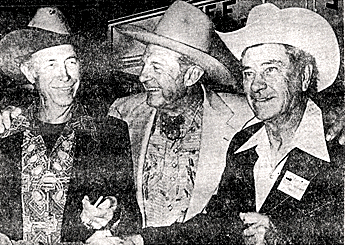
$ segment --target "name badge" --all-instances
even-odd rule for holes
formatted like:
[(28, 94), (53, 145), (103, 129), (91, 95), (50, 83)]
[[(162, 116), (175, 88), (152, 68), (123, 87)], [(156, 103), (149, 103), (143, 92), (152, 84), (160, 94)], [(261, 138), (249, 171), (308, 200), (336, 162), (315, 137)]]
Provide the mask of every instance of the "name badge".
[(310, 181), (307, 180), (287, 170), (284, 176), (277, 189), (294, 198), (300, 201), (308, 186), (310, 182)]

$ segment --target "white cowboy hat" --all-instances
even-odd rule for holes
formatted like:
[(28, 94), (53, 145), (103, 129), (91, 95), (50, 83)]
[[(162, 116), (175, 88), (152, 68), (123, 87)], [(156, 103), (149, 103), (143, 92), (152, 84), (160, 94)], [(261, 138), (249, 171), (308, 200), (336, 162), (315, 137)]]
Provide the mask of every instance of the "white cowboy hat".
[(239, 62), (227, 48), (216, 33), (213, 24), (206, 14), (192, 5), (182, 1), (175, 1), (167, 10), (156, 26), (154, 31), (152, 32), (136, 26), (129, 26), (116, 27), (117, 31), (125, 35), (130, 36), (146, 44), (152, 44), (164, 47), (180, 53), (187, 56), (196, 64), (202, 67), (211, 78), (218, 83), (228, 85), (233, 85), (239, 80)]
[(300, 49), (312, 55), (316, 60), (317, 67), (319, 71), (318, 91), (325, 89), (333, 83), (337, 76), (340, 64), (340, 53), (337, 39), (333, 30), (329, 23), (322, 17), (318, 14), (310, 10), (302, 8), (292, 8), (280, 9), (272, 4), (268, 3), (254, 7), (250, 12), (248, 17), (246, 26), (236, 31), (227, 33), (217, 32), (221, 38), (237, 58), (241, 59), (242, 52), (247, 48), (258, 44), (269, 43), (277, 43), (290, 45)]
[(7, 76), (20, 80), (24, 79), (19, 67), (23, 58), (40, 50), (47, 48), (64, 44), (71, 44), (74, 42), (72, 34), (70, 36), (69, 28), (62, 13), (56, 7), (45, 7), (39, 9), (34, 17), (28, 25), (28, 29), (22, 29), (13, 31), (4, 36), (0, 41), (0, 68)]

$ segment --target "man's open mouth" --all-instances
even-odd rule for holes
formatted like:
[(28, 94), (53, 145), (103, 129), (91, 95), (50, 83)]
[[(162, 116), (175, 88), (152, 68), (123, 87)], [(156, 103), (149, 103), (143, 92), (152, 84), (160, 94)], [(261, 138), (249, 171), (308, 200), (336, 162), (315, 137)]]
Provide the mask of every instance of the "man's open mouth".
[(146, 91), (149, 92), (155, 92), (160, 91), (160, 88), (146, 88)]

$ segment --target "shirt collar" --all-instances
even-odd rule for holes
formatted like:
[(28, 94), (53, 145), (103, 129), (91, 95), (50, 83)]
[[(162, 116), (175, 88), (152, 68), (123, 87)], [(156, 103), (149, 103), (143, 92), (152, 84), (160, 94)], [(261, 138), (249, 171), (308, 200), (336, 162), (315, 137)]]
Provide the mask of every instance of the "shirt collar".
[[(312, 101), (308, 100), (305, 112), (298, 128), (295, 133), (294, 139), (291, 144), (291, 150), (294, 148), (298, 148), (307, 153), (315, 157), (325, 161), (330, 162), (330, 159), (326, 143), (323, 124), (322, 115), (321, 109)], [(263, 147), (263, 148), (269, 144), (268, 137), (266, 132), (265, 127), (262, 127), (244, 144), (235, 152), (235, 154), (249, 149), (258, 146)], [(247, 125), (251, 125), (254, 123), (251, 122)]]

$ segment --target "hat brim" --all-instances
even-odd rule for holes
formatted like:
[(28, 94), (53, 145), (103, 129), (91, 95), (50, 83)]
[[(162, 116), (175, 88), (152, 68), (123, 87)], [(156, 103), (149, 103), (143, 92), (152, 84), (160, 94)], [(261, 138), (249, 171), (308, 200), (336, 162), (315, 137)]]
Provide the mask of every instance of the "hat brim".
[(40, 29), (32, 28), (28, 29), (17, 30), (10, 33), (0, 40), (0, 67), (3, 72), (10, 77), (16, 80), (22, 80), (23, 76), (20, 70), (20, 65), (23, 59), (29, 55), (46, 48), (67, 44), (72, 44), (72, 39), (71, 35), (61, 34)]
[(216, 32), (236, 57), (240, 60), (244, 50), (249, 47), (260, 44), (270, 43), (287, 44), (300, 49), (312, 55), (315, 59), (319, 72), (318, 91), (325, 89), (335, 81), (339, 70), (340, 62), (340, 52), (336, 36), (332, 28), (324, 18), (310, 10), (299, 8), (288, 8), (283, 10), (278, 9), (262, 17), (258, 17), (252, 21), (248, 19), (251, 22), (243, 28), (233, 32), (227, 33)]
[[(196, 64), (203, 68), (207, 73), (210, 79), (219, 84), (236, 87), (236, 80), (229, 69), (220, 62), (217, 59), (203, 51), (181, 42), (157, 34), (140, 27), (132, 25), (128, 25), (124, 26), (119, 26), (115, 27), (118, 32), (124, 35), (129, 36), (145, 44), (151, 44), (160, 46), (177, 52), (187, 56)], [(227, 62), (231, 62), (235, 59), (237, 63), (238, 62), (235, 57), (231, 53), (232, 59)], [(217, 35), (216, 33), (213, 34)]]

